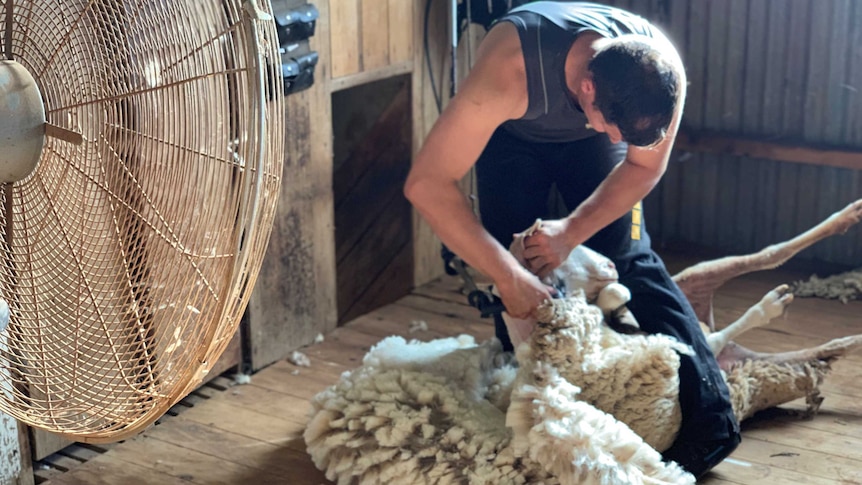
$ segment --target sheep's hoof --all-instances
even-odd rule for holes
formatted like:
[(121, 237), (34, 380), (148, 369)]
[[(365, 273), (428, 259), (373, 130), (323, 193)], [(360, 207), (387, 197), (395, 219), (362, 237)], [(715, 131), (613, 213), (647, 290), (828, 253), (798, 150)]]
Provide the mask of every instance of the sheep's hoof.
[(765, 314), (767, 322), (781, 316), (787, 307), (793, 300), (793, 294), (791, 293), (788, 285), (783, 284), (767, 293), (759, 303)]
[(607, 320), (609, 327), (615, 331), (622, 334), (635, 334), (640, 333), (641, 330), (639, 324), (630, 310), (626, 307), (622, 307), (610, 314)]

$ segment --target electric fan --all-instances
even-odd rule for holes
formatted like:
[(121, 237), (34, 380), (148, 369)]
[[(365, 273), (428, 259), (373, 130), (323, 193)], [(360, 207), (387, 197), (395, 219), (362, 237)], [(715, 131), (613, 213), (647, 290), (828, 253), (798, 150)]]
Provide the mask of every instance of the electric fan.
[(252, 0), (6, 0), (0, 12), (3, 54), (0, 69), (0, 295), (8, 306), (9, 318), (0, 335), (0, 410), (26, 423), (83, 442), (116, 441), (142, 430), (201, 382), (234, 335), (258, 273), (272, 226), (283, 164), (283, 95), (277, 36), (268, 5)]

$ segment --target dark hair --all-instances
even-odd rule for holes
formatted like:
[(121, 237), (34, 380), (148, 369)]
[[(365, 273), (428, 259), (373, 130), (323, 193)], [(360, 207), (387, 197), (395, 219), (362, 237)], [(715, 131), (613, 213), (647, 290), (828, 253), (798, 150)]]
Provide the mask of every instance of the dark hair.
[(637, 38), (624, 37), (610, 40), (598, 50), (587, 67), (592, 73), (595, 90), (595, 106), (602, 114), (607, 122), (615, 124), (626, 142), (636, 146), (649, 146), (663, 139), (672, 118), (679, 91), (680, 77), (672, 64), (655, 46)]

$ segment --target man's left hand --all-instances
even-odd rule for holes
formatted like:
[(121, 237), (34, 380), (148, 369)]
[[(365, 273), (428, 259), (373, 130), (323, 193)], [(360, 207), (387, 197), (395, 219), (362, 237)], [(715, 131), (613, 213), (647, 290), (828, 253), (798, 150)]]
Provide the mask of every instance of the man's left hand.
[(524, 239), (524, 256), (528, 269), (542, 279), (562, 264), (574, 247), (568, 239), (568, 227), (571, 222), (567, 219), (558, 220), (541, 221), (533, 234)]

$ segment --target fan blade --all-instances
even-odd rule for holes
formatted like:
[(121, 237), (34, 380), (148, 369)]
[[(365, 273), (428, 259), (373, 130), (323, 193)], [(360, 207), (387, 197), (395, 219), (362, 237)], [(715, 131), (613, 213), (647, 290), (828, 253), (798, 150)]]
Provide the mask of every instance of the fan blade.
[(83, 140), (82, 134), (75, 131), (69, 130), (50, 123), (45, 123), (45, 135), (54, 138), (78, 145), (82, 144)]

